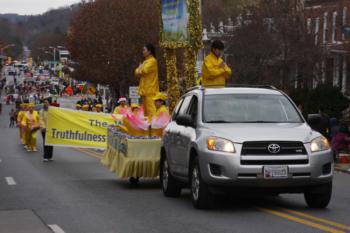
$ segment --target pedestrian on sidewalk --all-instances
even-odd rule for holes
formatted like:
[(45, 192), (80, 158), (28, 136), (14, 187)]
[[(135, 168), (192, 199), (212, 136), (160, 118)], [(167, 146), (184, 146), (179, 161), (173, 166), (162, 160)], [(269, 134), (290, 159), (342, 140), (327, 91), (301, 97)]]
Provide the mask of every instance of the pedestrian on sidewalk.
[(339, 125), (337, 118), (334, 118), (334, 117), (330, 119), (330, 128), (331, 126), (330, 135), (330, 139), (332, 140), (339, 131), (340, 126)]
[(331, 145), (334, 152), (334, 158), (335, 160), (338, 159), (339, 153), (343, 152), (348, 153), (349, 151), (349, 144), (350, 140), (349, 135), (350, 137), (349, 131), (346, 125), (344, 124), (342, 124), (339, 128), (339, 130), (333, 138), (332, 137)]
[(45, 99), (43, 108), (40, 112), (39, 117), (40, 115), (40, 124), (41, 132), (43, 139), (43, 145), (44, 151), (43, 158), (43, 162), (53, 161), (52, 156), (53, 158), (53, 146), (51, 146), (45, 145), (46, 128), (47, 124), (48, 116), (48, 110), (50, 103), (48, 99)]
[(10, 125), (9, 126), (10, 128), (15, 127), (15, 121), (16, 111), (13, 109), (12, 108), (9, 114), (10, 118)]

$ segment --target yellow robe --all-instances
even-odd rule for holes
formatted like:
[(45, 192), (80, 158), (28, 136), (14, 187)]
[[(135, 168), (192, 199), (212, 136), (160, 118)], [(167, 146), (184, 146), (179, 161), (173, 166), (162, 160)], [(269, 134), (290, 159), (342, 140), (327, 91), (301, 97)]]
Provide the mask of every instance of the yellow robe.
[(224, 63), (222, 57), (218, 58), (212, 53), (210, 53), (204, 60), (204, 61), (202, 69), (202, 85), (205, 86), (225, 86), (226, 82), (226, 78), (227, 78), (232, 75), (232, 71), (226, 64), (224, 67), (220, 67), (220, 64)]
[[(163, 105), (158, 109), (157, 110), (154, 116), (152, 117), (158, 117), (163, 113), (167, 113), (169, 116), (169, 111), (167, 107), (164, 105)], [(162, 137), (163, 135), (164, 128), (160, 128), (162, 129), (150, 129), (152, 130), (151, 135), (153, 136), (157, 136)]]
[(140, 78), (139, 90), (139, 94), (142, 98), (142, 101), (144, 106), (145, 116), (146, 116), (150, 117), (154, 115), (156, 111), (156, 107), (155, 107), (153, 98), (159, 91), (158, 71), (158, 67), (157, 60), (152, 56), (148, 56), (145, 60), (142, 65), (135, 70), (135, 76)]
[(23, 128), (21, 123), (24, 115), (25, 113), (25, 111), (21, 111), (23, 110), (19, 111), (18, 115), (17, 116), (17, 123), (19, 126), (19, 132), (20, 140), (23, 145), (25, 145), (25, 137), (24, 128)]
[(22, 120), (22, 126), (25, 127), (26, 131), (25, 135), (26, 139), (26, 144), (29, 149), (36, 149), (37, 134), (37, 130), (34, 129), (39, 129), (40, 125), (39, 127), (40, 120), (39, 119), (39, 115), (37, 111), (33, 111), (31, 114), (29, 111), (25, 113)]
[[(115, 108), (113, 114), (121, 114), (121, 111), (123, 108), (122, 106), (118, 106), (116, 107)], [(128, 107), (126, 104), (125, 107), (124, 107), (126, 111), (128, 108)]]

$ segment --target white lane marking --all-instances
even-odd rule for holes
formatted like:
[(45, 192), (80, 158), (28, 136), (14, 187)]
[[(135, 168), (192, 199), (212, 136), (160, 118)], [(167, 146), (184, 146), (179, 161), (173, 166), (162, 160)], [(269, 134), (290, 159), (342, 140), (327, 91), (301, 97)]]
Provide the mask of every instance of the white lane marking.
[(55, 233), (65, 233), (58, 225), (54, 224), (50, 225), (48, 225), (51, 230)]
[(7, 177), (5, 178), (9, 186), (10, 185), (16, 185), (16, 184), (15, 180), (11, 177)]

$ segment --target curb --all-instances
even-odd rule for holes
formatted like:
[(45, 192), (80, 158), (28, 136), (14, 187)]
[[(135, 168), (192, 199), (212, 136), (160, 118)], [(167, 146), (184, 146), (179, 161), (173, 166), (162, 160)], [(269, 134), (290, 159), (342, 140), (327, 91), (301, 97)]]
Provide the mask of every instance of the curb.
[(350, 169), (348, 170), (337, 168), (335, 166), (335, 171), (341, 172), (344, 173), (350, 174)]

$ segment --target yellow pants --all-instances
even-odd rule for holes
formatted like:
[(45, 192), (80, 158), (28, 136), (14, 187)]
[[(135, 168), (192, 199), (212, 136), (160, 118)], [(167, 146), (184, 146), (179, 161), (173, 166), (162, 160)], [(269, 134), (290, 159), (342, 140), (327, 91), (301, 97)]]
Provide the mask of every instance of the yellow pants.
[(20, 140), (23, 146), (24, 144), (25, 146), (25, 136), (24, 138), (25, 131), (23, 127), (21, 125), (19, 128), (19, 134)]
[(142, 101), (143, 103), (145, 116), (146, 116), (151, 119), (154, 114), (155, 116), (156, 110), (155, 104), (153, 99), (154, 95), (150, 95), (152, 96), (142, 96)]
[(37, 135), (37, 131), (33, 132), (31, 130), (27, 129), (26, 131), (25, 138), (26, 144), (28, 148), (29, 149), (33, 149), (35, 148), (36, 150), (36, 143)]

